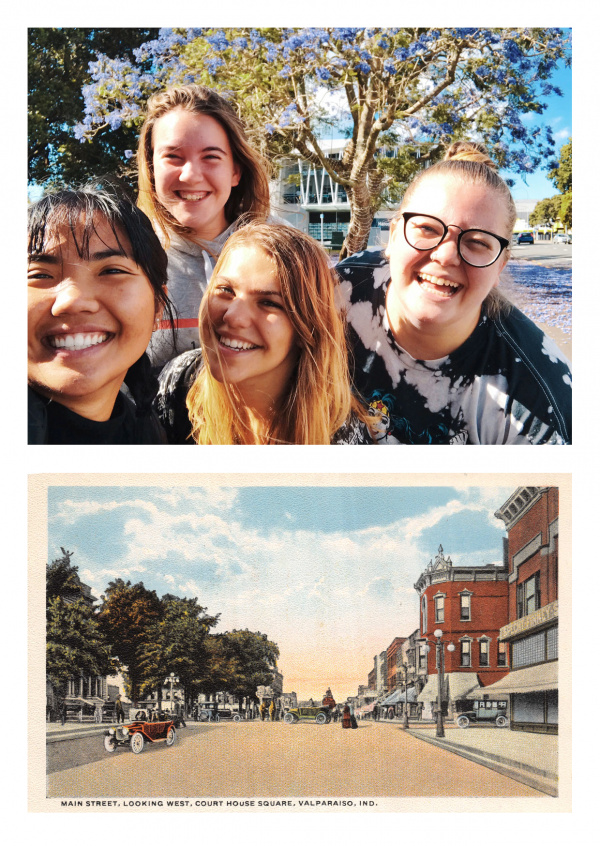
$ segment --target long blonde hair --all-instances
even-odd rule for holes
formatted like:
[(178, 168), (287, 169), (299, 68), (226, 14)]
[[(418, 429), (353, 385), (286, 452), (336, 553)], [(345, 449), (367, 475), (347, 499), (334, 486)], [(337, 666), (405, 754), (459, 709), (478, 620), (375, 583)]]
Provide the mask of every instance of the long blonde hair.
[(261, 443), (329, 444), (335, 432), (346, 422), (353, 410), (363, 420), (365, 415), (351, 392), (344, 321), (336, 309), (335, 296), (337, 278), (322, 247), (309, 236), (289, 226), (251, 223), (234, 232), (225, 244), (200, 307), (200, 337), (204, 353), (204, 364), (186, 399), (194, 440), (201, 444), (245, 444), (257, 442), (238, 409), (241, 403), (235, 385), (215, 380), (207, 363), (206, 348), (211, 347), (219, 356), (217, 336), (209, 318), (209, 301), (221, 269), (236, 248), (249, 244), (262, 250), (273, 261), (280, 284), (285, 311), (294, 329), (300, 353), (288, 390), (273, 413), (269, 429)]
[(266, 160), (248, 144), (243, 124), (228, 101), (211, 89), (196, 84), (169, 88), (150, 97), (147, 104), (147, 114), (141, 130), (137, 154), (138, 170), (138, 205), (162, 233), (164, 242), (168, 247), (170, 231), (188, 237), (192, 230), (180, 224), (159, 201), (156, 192), (153, 162), (153, 129), (156, 121), (173, 109), (180, 108), (196, 114), (208, 115), (217, 121), (226, 132), (234, 160), (240, 166), (241, 176), (238, 185), (233, 187), (224, 209), (225, 216), (229, 225), (242, 214), (251, 219), (266, 219), (269, 212), (269, 170)]
[[(483, 185), (496, 192), (504, 204), (506, 213), (505, 222), (505, 235), (510, 241), (517, 216), (516, 207), (508, 185), (498, 174), (496, 165), (489, 155), (483, 143), (468, 141), (456, 141), (447, 149), (443, 160), (419, 172), (407, 189), (394, 219), (399, 219), (403, 211), (418, 185), (423, 181), (441, 175), (451, 175), (470, 183)], [(492, 319), (511, 311), (512, 303), (494, 287), (487, 296), (482, 305), (483, 312)], [(511, 252), (508, 246), (507, 253)]]

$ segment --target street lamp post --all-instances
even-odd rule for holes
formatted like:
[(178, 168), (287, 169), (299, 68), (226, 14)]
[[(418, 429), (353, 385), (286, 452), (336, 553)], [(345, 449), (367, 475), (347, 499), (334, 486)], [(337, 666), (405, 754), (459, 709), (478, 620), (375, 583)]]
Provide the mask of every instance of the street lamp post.
[(403, 729), (409, 729), (408, 706), (408, 664), (402, 664), (404, 672), (405, 688), (405, 704), (403, 722)]
[(174, 712), (173, 686), (175, 684), (179, 683), (179, 679), (172, 671), (165, 680), (165, 684), (170, 684), (171, 711)]
[[(437, 629), (432, 633), (436, 639), (435, 645), (436, 651), (436, 665), (438, 681), (437, 703), (436, 724), (436, 737), (445, 737), (442, 706), (443, 696), (444, 660), (444, 643), (442, 640), (443, 632), (441, 629)], [(453, 652), (455, 648), (454, 644), (450, 642), (446, 645), (449, 652)], [(427, 644), (425, 650), (429, 652), (430, 642), (425, 639)]]

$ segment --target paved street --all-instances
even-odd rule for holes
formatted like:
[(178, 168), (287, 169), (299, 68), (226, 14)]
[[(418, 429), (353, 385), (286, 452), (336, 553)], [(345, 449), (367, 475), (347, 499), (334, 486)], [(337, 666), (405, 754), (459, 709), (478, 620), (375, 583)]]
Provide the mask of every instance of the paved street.
[(148, 746), (141, 755), (134, 755), (127, 749), (119, 749), (111, 754), (103, 752), (101, 734), (49, 745), (48, 797), (104, 797), (122, 800), (128, 797), (329, 797), (542, 797), (542, 793), (513, 779), (405, 733), (397, 725), (363, 722), (357, 730), (342, 730), (340, 723), (321, 726), (311, 724), (257, 723), (225, 723), (214, 726), (193, 725), (179, 731), (177, 744), (169, 749), (163, 742)]

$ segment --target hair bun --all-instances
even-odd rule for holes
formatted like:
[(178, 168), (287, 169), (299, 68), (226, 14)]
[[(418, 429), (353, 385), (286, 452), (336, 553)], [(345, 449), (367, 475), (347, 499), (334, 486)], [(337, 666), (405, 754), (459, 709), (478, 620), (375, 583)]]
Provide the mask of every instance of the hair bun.
[(484, 145), (478, 142), (466, 141), (456, 141), (447, 150), (444, 157), (444, 161), (454, 160), (471, 161), (480, 163), (486, 165), (497, 173), (497, 164), (490, 158)]

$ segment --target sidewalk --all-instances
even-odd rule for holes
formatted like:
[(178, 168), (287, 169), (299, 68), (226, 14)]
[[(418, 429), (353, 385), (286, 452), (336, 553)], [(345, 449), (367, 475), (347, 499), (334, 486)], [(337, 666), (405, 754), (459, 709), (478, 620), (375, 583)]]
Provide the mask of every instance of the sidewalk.
[(469, 760), (487, 767), (552, 796), (558, 796), (558, 736), (500, 729), (493, 727), (472, 727), (461, 729), (453, 725), (444, 725), (445, 737), (440, 739), (435, 736), (435, 724), (415, 723), (409, 727), (409, 734), (426, 742), (448, 750)]

